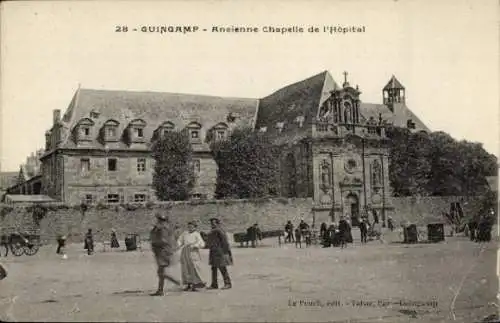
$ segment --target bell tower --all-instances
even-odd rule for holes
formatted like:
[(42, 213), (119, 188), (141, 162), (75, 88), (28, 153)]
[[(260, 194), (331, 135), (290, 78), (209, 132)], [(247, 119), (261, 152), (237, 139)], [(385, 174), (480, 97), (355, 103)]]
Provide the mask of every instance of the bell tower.
[(405, 90), (404, 86), (400, 83), (394, 75), (393, 75), (390, 80), (387, 84), (383, 89), (383, 104), (388, 106), (390, 110), (394, 112), (394, 104), (405, 104)]

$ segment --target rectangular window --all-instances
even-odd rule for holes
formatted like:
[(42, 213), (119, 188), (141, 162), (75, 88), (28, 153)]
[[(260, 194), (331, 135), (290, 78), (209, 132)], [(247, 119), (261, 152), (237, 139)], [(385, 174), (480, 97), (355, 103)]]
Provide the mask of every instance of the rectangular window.
[(117, 159), (113, 158), (109, 158), (108, 161), (108, 171), (116, 171), (117, 169)]
[(119, 194), (108, 194), (107, 197), (107, 203), (118, 203), (120, 202), (120, 198)]
[(198, 139), (199, 137), (199, 131), (195, 130), (192, 130), (191, 133), (191, 138), (194, 139)]
[(163, 137), (166, 137), (171, 131), (172, 133), (172, 129), (168, 128), (167, 129), (163, 129)]
[(138, 158), (137, 161), (137, 171), (140, 173), (145, 172), (146, 168), (146, 159), (144, 158)]
[(141, 138), (143, 138), (144, 134), (143, 133), (143, 129), (141, 128), (137, 128), (135, 129), (136, 137)]
[(88, 205), (93, 204), (94, 198), (93, 200), (93, 195), (91, 194), (86, 194), (84, 198), (83, 202)]
[(80, 167), (82, 176), (83, 175), (87, 175), (89, 173), (90, 169), (90, 159), (86, 158), (82, 158), (80, 161), (81, 165)]
[(135, 194), (134, 197), (134, 202), (140, 203), (141, 202), (146, 202), (146, 194)]
[(116, 128), (114, 127), (109, 127), (109, 125), (106, 129), (106, 136), (109, 138), (115, 137), (116, 135)]
[(81, 134), (83, 137), (87, 137), (90, 136), (90, 128), (86, 126), (82, 126), (80, 132), (81, 130)]

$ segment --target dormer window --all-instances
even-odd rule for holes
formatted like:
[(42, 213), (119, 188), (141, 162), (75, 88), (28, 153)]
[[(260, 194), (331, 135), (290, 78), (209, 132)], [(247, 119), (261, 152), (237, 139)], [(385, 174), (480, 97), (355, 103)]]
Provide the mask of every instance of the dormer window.
[(187, 127), (187, 128), (191, 142), (192, 143), (201, 143), (201, 124), (200, 124), (196, 122), (191, 122)]
[(137, 143), (144, 142), (145, 138), (144, 129), (146, 125), (145, 121), (141, 119), (136, 119), (131, 121), (128, 127), (129, 137), (130, 143)]
[(118, 129), (119, 123), (115, 120), (111, 119), (111, 120), (106, 121), (104, 125), (104, 140), (107, 142), (114, 141), (118, 141)]
[(220, 123), (213, 127), (212, 132), (213, 130), (214, 139), (217, 141), (221, 141), (226, 139), (227, 138), (228, 130), (228, 125), (224, 123)]
[(160, 138), (164, 138), (166, 137), (168, 133), (173, 132), (175, 128), (175, 126), (172, 122), (168, 121), (162, 124), (157, 128), (155, 138), (160, 139)]
[(78, 142), (87, 141), (91, 141), (92, 139), (92, 127), (94, 126), (94, 122), (90, 119), (89, 118), (85, 118), (81, 120), (80, 120), (77, 125), (75, 131), (76, 129), (76, 141)]

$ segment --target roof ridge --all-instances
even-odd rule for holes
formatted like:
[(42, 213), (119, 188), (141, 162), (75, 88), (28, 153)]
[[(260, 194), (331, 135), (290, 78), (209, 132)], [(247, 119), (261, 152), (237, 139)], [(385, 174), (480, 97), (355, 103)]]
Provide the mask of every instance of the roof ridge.
[(79, 91), (90, 92), (94, 92), (117, 93), (141, 94), (153, 94), (157, 95), (160, 94), (167, 95), (188, 96), (205, 97), (223, 99), (249, 100), (257, 100), (260, 98), (238, 97), (226, 96), (216, 95), (204, 94), (190, 93), (168, 92), (161, 91), (139, 90), (129, 90), (107, 89), (84, 88), (80, 88)]

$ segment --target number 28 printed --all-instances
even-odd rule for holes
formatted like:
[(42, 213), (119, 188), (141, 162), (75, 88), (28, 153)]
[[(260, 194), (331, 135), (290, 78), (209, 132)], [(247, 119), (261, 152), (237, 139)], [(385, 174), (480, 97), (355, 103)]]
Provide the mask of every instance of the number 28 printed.
[(116, 26), (115, 28), (115, 32), (128, 32), (128, 26)]

